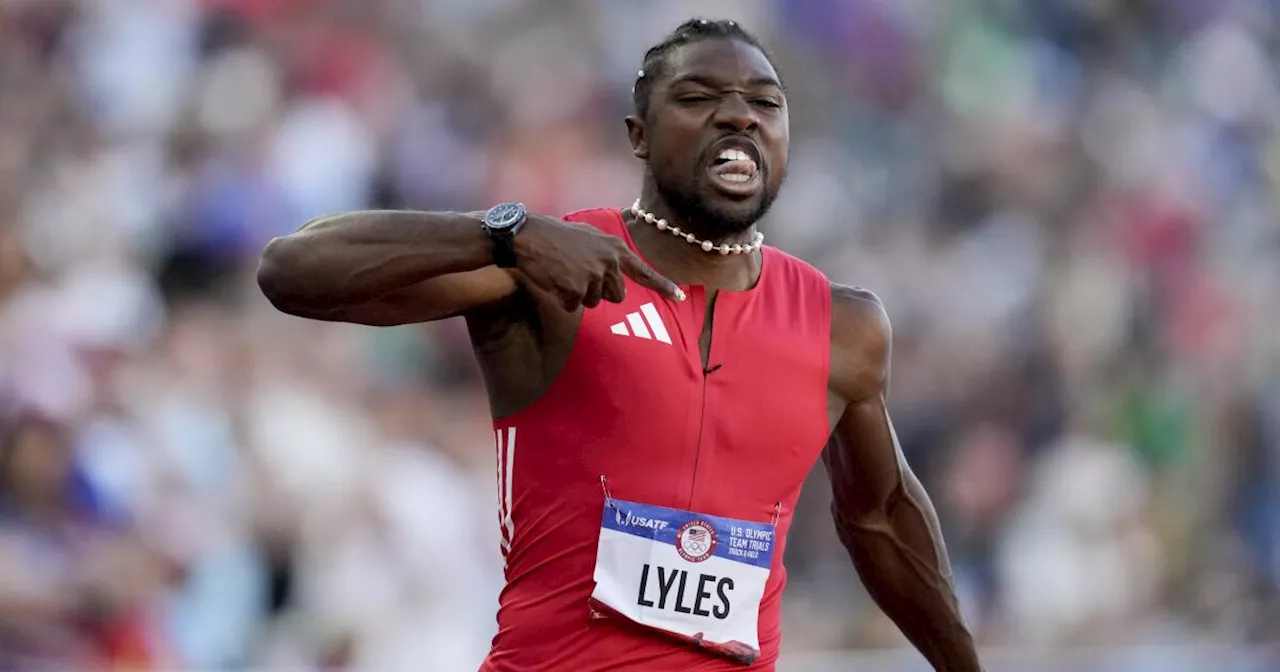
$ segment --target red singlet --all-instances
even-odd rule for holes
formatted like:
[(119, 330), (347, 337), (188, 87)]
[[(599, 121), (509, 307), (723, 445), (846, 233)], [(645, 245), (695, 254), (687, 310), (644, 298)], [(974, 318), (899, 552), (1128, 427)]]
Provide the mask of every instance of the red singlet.
[[(765, 247), (759, 284), (746, 292), (721, 291), (716, 300), (708, 374), (704, 374), (698, 343), (704, 322), (706, 297), (701, 286), (684, 287), (688, 300), (674, 303), (628, 279), (624, 304), (603, 303), (585, 312), (568, 363), (547, 392), (525, 410), (494, 422), (498, 454), (498, 485), (506, 584), (500, 596), (499, 629), (481, 672), (631, 672), (774, 670), (780, 643), (780, 602), (786, 576), (781, 559), (799, 490), (830, 435), (827, 416), (830, 345), (830, 283), (817, 269), (776, 249)], [(770, 522), (778, 510), (776, 547), (759, 617), (760, 658), (749, 668), (663, 635), (611, 620), (592, 619), (589, 607), (603, 502), (602, 474), (612, 497), (749, 521)], [(635, 249), (618, 209), (581, 210), (566, 217), (624, 238)]]

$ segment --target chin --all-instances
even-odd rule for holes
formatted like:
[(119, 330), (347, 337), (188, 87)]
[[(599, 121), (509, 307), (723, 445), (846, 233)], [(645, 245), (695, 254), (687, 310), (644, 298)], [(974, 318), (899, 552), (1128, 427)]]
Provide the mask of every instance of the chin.
[(738, 201), (730, 200), (717, 196), (712, 198), (705, 199), (702, 204), (703, 213), (707, 222), (716, 229), (725, 233), (739, 233), (747, 230), (759, 221), (766, 214), (767, 208), (759, 195), (749, 199)]
[(739, 233), (748, 229), (755, 224), (767, 214), (776, 198), (776, 192), (764, 189), (746, 198), (729, 198), (713, 188), (703, 192), (699, 204), (711, 225), (726, 233)]
[(697, 184), (692, 194), (668, 194), (665, 198), (672, 208), (686, 221), (697, 222), (721, 234), (736, 234), (747, 230), (755, 224), (767, 213), (776, 197), (776, 192), (764, 189), (745, 198), (731, 198), (708, 184)]

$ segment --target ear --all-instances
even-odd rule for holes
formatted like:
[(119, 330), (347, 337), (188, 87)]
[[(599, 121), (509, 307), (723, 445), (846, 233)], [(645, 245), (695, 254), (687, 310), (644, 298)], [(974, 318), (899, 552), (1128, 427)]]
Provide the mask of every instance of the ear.
[(632, 115), (625, 118), (629, 138), (634, 156), (641, 159), (648, 159), (649, 154), (647, 132), (647, 126), (644, 120), (636, 116)]

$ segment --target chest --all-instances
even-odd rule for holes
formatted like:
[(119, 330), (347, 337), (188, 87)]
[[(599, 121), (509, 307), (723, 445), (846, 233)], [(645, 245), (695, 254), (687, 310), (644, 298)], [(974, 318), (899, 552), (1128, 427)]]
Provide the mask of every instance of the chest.
[(713, 514), (744, 515), (743, 506), (759, 508), (757, 518), (767, 519), (773, 507), (799, 488), (827, 438), (827, 372), (829, 336), (821, 318), (765, 294), (721, 292), (714, 302), (695, 286), (684, 303), (667, 302), (652, 294), (630, 291), (627, 303), (602, 305), (584, 317), (566, 375), (577, 396), (576, 405), (593, 437), (607, 437), (607, 447), (582, 454), (582, 467), (607, 475), (619, 497), (634, 497), (670, 506), (691, 507)]

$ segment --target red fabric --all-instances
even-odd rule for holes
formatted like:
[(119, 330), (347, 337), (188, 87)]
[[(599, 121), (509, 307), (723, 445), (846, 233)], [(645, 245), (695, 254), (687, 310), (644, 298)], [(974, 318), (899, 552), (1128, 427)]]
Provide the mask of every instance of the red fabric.
[[(499, 629), (482, 672), (543, 672), (773, 670), (780, 644), (780, 601), (786, 577), (782, 561), (793, 509), (803, 483), (828, 439), (827, 395), (830, 349), (830, 283), (816, 269), (775, 249), (765, 248), (761, 281), (749, 292), (721, 292), (717, 300), (710, 364), (722, 367), (704, 376), (697, 342), (704, 322), (705, 296), (702, 287), (685, 287), (689, 300), (675, 304), (628, 280), (626, 301), (622, 305), (605, 303), (585, 313), (569, 362), (550, 389), (528, 409), (493, 423), (500, 445), (498, 470), (500, 519), (511, 501), (503, 538), (510, 546), (498, 617)], [(589, 603), (603, 501), (602, 474), (612, 497), (752, 521), (770, 522), (779, 501), (778, 543), (761, 610), (759, 633), (762, 653), (757, 663), (748, 668), (661, 634), (591, 617)], [(610, 329), (649, 302), (657, 309), (673, 344), (614, 333)], [(567, 217), (623, 237), (633, 246), (618, 210), (587, 210)]]
[(153, 640), (149, 621), (143, 616), (124, 616), (102, 627), (97, 633), (96, 639), (102, 668), (112, 670), (144, 670), (159, 669), (165, 662), (157, 649)]

